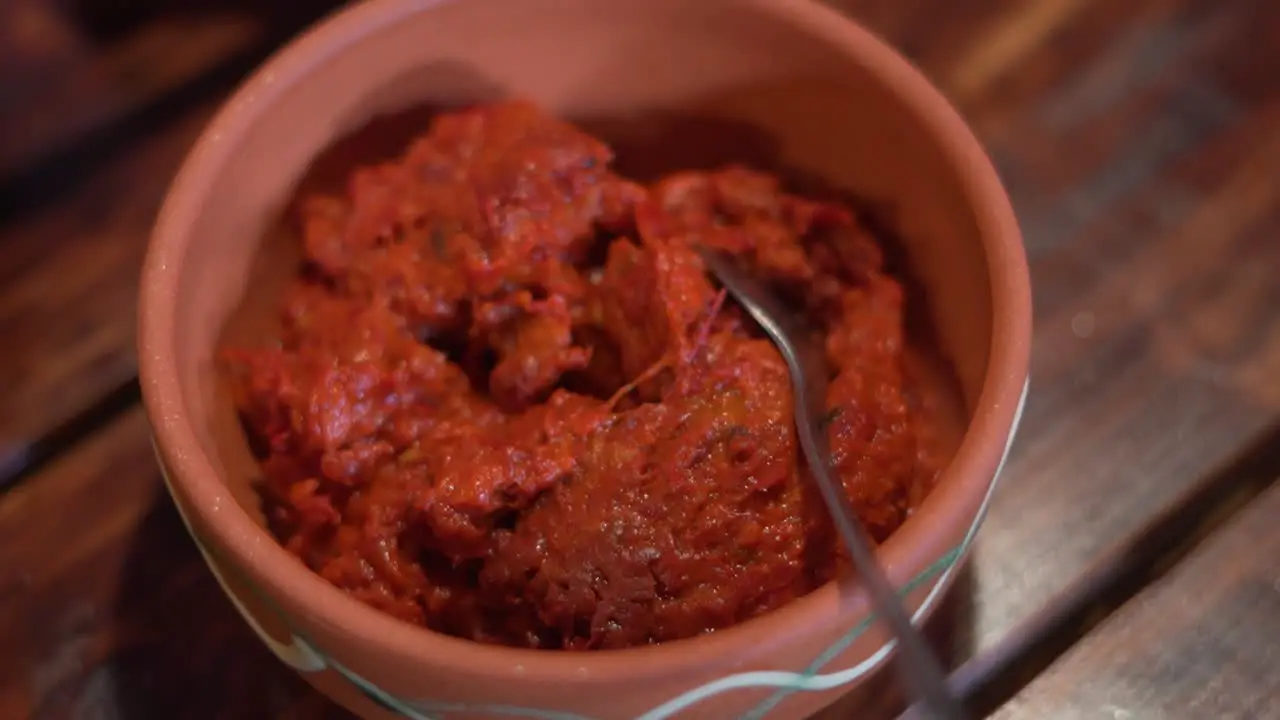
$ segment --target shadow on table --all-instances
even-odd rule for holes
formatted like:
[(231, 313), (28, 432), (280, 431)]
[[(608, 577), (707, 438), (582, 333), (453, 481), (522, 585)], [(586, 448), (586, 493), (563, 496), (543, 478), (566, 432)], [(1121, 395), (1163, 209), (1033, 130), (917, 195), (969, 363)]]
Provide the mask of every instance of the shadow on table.
[(318, 694), (266, 650), (236, 612), (205, 565), (166, 494), (160, 493), (134, 535), (122, 574), (113, 609), (112, 633), (100, 677), (110, 684), (100, 695), (111, 708), (85, 708), (87, 716), (112, 718), (283, 719), (313, 720), (351, 717)]

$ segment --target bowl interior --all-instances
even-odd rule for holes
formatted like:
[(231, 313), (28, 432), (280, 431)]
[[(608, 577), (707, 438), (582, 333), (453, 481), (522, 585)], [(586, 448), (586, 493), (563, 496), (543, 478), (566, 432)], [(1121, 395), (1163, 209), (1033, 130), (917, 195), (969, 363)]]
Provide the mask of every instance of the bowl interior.
[(370, 4), (405, 8), (398, 14), (357, 7), (340, 25), (321, 28), (292, 49), (289, 63), (274, 63), (256, 77), (202, 143), (190, 164), (201, 165), (197, 214), (181, 226), (182, 238), (158, 236), (158, 242), (182, 243), (173, 303), (174, 333), (149, 352), (172, 354), (182, 405), (201, 450), (243, 509), (262, 521), (251, 481), (258, 474), (213, 360), (220, 343), (258, 340), (274, 325), (279, 291), (298, 257), (280, 218), (300, 188), (336, 188), (352, 163), (394, 155), (435, 109), (511, 95), (523, 96), (600, 134), (619, 150), (619, 168), (636, 176), (738, 160), (782, 173), (798, 185), (819, 185), (866, 200), (892, 229), (915, 287), (911, 301), (946, 367), (936, 381), (954, 385), (957, 430), (972, 416), (986, 377), (993, 334), (993, 290), (970, 181), (921, 108), (893, 88), (891, 72), (849, 51), (847, 29), (796, 22), (785, 0), (637, 0), (453, 1), (433, 5), (407, 1)]
[[(992, 333), (991, 289), (978, 227), (962, 180), (925, 124), (879, 77), (851, 60), (836, 42), (788, 24), (753, 4), (672, 0), (555, 0), (536, 4), (493, 0), (450, 1), (376, 29), (338, 53), (330, 53), (304, 75), (264, 86), (253, 124), (223, 141), (235, 144), (203, 199), (203, 211), (190, 229), (178, 287), (174, 352), (181, 384), (198, 439), (245, 509), (257, 514), (257, 502), (248, 485), (254, 469), (212, 361), (219, 342), (258, 339), (274, 319), (278, 291), (297, 257), (279, 218), (300, 187), (336, 187), (352, 162), (393, 155), (434, 109), (509, 95), (524, 96), (601, 134), (619, 149), (619, 167), (639, 176), (736, 160), (779, 171), (801, 185), (819, 182), (869, 201), (899, 238), (906, 265), (917, 286), (911, 302), (928, 324), (958, 386), (962, 412), (974, 407), (985, 374)], [(335, 142), (362, 127), (366, 130), (335, 148)], [(369, 128), (371, 118), (392, 115)]]

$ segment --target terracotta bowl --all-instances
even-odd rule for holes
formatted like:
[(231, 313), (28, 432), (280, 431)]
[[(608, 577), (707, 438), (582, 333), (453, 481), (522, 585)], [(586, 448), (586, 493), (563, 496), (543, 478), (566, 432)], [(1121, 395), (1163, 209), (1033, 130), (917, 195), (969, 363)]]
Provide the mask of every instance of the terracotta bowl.
[[(888, 654), (884, 632), (868, 621), (868, 600), (827, 586), (771, 614), (714, 634), (653, 647), (584, 653), (523, 650), (480, 645), (404, 624), (346, 597), (286, 553), (266, 530), (250, 481), (256, 472), (212, 361), (217, 344), (275, 316), (265, 309), (291, 264), (275, 235), (283, 209), (302, 182), (323, 181), (326, 150), (377, 116), (514, 95), (524, 96), (617, 142), (622, 164), (638, 174), (738, 159), (824, 181), (882, 208), (901, 240), (906, 265), (922, 290), (913, 297), (954, 377), (962, 438), (936, 489), (921, 508), (881, 549), (881, 557), (918, 617), (929, 616), (951, 584), (974, 538), (1016, 425), (1027, 376), (1031, 316), (1027, 272), (1015, 219), (991, 163), (957, 114), (917, 71), (883, 43), (836, 12), (803, 0), (375, 0), (351, 5), (290, 44), (250, 77), (208, 126), (175, 180), (155, 228), (141, 284), (140, 361), (145, 403), (171, 494), (225, 591), (272, 650), (324, 692), (365, 718), (533, 717), (560, 720), (591, 718), (795, 718), (814, 713), (863, 680)], [(363, 133), (372, 153), (386, 152), (405, 139), (390, 123)]]

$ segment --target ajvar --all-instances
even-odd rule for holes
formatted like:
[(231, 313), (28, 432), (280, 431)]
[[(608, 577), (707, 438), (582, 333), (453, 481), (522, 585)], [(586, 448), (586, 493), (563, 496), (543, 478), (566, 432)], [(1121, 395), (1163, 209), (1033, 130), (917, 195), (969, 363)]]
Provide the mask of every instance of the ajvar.
[(677, 173), (646, 187), (613, 173), (609, 146), (523, 102), (507, 102), (439, 116), (399, 159), (354, 171), (345, 196), (303, 198), (299, 213), (306, 260), (286, 300), (278, 346), (226, 350), (238, 407), (263, 469), (260, 491), (273, 533), (308, 566), (357, 599), (407, 621), (476, 641), (553, 649), (621, 648), (679, 639), (729, 626), (800, 597), (831, 577), (839, 554), (820, 501), (797, 458), (788, 375), (777, 350), (709, 280), (691, 244), (733, 251), (777, 288), (822, 333), (832, 370), (827, 421), (836, 465), (855, 506), (878, 540), (899, 526), (932, 486), (938, 464), (925, 441), (931, 417), (904, 368), (903, 287), (886, 273), (878, 241), (848, 207), (784, 194), (775, 178), (742, 167)]

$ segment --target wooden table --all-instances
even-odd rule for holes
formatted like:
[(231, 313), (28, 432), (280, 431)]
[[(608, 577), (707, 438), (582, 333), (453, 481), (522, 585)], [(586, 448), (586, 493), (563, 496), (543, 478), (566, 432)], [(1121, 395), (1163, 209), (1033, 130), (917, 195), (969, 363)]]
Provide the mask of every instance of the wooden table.
[[(972, 563), (960, 672), (974, 710), (1007, 718), (1280, 718), (1280, 448), (1280, 48), (1280, 4), (1271, 0), (862, 0), (840, 3), (915, 59), (967, 115), (1002, 170), (1023, 223), (1034, 280), (1037, 323), (1032, 388), (1022, 431)], [(10, 0), (0, 5), (0, 471), (0, 718), (342, 717), (263, 651), (217, 590), (162, 492), (138, 403), (133, 348), (137, 272), (152, 217), (179, 159), (232, 84), (271, 48), (325, 8), (318, 2), (179, 2)]]

